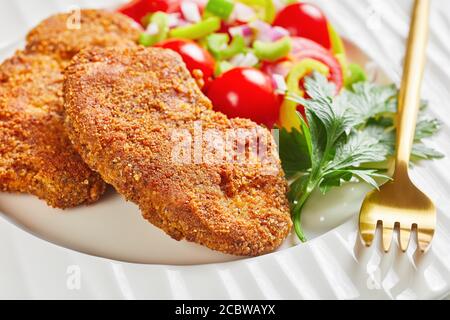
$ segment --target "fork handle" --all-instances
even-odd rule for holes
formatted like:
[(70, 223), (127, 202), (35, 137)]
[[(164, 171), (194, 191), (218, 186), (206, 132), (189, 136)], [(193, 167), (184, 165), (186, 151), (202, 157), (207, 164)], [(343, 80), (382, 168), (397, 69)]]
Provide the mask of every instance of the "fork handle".
[(396, 143), (396, 161), (395, 172), (398, 173), (403, 170), (407, 173), (411, 150), (413, 143), (418, 112), (420, 105), (420, 90), (426, 57), (426, 47), (428, 35), (428, 24), (430, 0), (415, 0), (411, 21), (406, 54), (401, 85), (399, 94), (398, 107), (398, 117), (397, 121), (398, 125)]

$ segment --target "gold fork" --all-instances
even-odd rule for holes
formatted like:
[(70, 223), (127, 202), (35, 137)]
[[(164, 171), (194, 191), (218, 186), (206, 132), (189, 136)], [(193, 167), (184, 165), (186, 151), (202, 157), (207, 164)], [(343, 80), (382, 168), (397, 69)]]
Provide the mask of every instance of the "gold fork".
[(381, 221), (382, 229), (382, 238), (383, 248), (387, 252), (390, 247), (394, 228), (399, 227), (399, 241), (401, 250), (406, 252), (409, 242), (412, 228), (416, 228), (419, 249), (423, 252), (428, 248), (434, 234), (436, 221), (436, 209), (432, 201), (411, 182), (408, 172), (408, 167), (415, 131), (417, 117), (420, 101), (420, 89), (426, 56), (425, 51), (428, 33), (429, 0), (415, 0), (409, 34), (403, 74), (398, 103), (398, 122), (396, 145), (395, 165), (393, 179), (381, 186), (379, 190), (375, 190), (367, 194), (361, 208), (359, 220), (360, 234), (366, 246), (370, 246), (374, 238), (377, 225)]

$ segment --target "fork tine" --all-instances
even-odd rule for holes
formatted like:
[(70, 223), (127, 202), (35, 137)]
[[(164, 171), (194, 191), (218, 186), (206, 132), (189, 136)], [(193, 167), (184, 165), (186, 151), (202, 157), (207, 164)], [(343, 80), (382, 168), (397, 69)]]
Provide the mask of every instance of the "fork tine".
[(411, 225), (404, 224), (400, 224), (399, 231), (399, 239), (400, 249), (404, 252), (407, 250), (410, 239), (411, 231)]
[(367, 247), (371, 246), (372, 243), (375, 236), (376, 229), (377, 225), (377, 222), (371, 221), (367, 219), (368, 221), (361, 216), (360, 221), (360, 231), (361, 237), (364, 243)]
[(392, 235), (394, 227), (394, 224), (392, 223), (383, 221), (382, 228), (382, 236), (383, 248), (385, 252), (388, 252), (390, 248), (392, 240)]
[(421, 251), (421, 252), (425, 252), (429, 246), (434, 234), (434, 228), (429, 228), (417, 226), (417, 230), (418, 246)]

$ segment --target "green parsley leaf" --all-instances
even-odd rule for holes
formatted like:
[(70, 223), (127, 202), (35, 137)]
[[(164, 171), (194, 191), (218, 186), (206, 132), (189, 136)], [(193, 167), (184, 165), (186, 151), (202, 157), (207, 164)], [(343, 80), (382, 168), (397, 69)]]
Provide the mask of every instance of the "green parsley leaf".
[(432, 148), (428, 147), (421, 143), (415, 143), (412, 148), (412, 152), (411, 154), (412, 158), (418, 160), (422, 160), (439, 159), (444, 157), (445, 156), (441, 152), (437, 151)]
[(386, 159), (389, 150), (381, 143), (379, 139), (374, 137), (370, 131), (363, 130), (361, 131), (356, 131), (349, 135), (347, 139), (336, 144), (336, 152), (333, 161), (327, 164), (324, 169), (325, 171), (332, 170), (338, 170), (349, 167), (359, 167), (362, 163), (383, 161)]
[(415, 141), (419, 141), (425, 138), (431, 137), (432, 136), (438, 132), (440, 128), (440, 122), (436, 119), (419, 119), (416, 125), (415, 140)]
[(366, 122), (369, 119), (382, 114), (395, 112), (396, 106), (392, 103), (396, 101), (397, 91), (394, 85), (384, 85), (382, 86), (367, 82), (360, 82), (353, 85), (352, 91), (344, 91), (343, 95), (345, 96), (350, 106), (351, 110), (355, 113), (356, 121), (358, 124)]
[[(301, 211), (312, 192), (317, 189), (324, 193), (353, 179), (363, 181), (377, 189), (379, 180), (391, 179), (382, 172), (388, 159), (395, 154), (395, 120), (398, 92), (394, 85), (378, 85), (366, 82), (355, 83), (350, 90), (345, 90), (335, 97), (335, 88), (322, 74), (314, 73), (305, 79), (305, 87), (309, 100), (289, 93), (286, 98), (305, 106), (306, 121), (298, 114), (301, 124), (300, 130), (293, 129), (289, 131), (281, 129), (279, 142), (280, 156), (286, 175), (290, 180), (290, 188), (288, 196), (290, 202), (295, 232), (302, 241), (306, 241), (301, 225)], [(426, 146), (424, 140), (436, 134), (440, 125), (436, 119), (425, 118), (422, 113), (427, 104), (423, 100), (416, 131), (412, 154), (412, 160), (440, 158), (444, 155)]]
[(281, 158), (283, 159), (282, 166), (287, 178), (291, 177), (300, 171), (304, 171), (311, 167), (311, 160), (310, 149), (309, 144), (310, 138), (305, 137), (304, 131), (300, 133), (297, 129), (293, 129), (290, 133), (285, 128), (281, 128), (279, 135), (279, 139), (284, 142), (279, 145), (279, 153)]

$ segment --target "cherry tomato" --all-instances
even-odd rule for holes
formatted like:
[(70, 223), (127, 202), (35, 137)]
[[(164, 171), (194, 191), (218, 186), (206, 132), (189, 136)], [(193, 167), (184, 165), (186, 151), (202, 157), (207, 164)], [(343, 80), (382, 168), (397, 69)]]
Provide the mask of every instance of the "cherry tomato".
[(175, 12), (179, 11), (180, 1), (178, 0), (134, 0), (125, 4), (117, 10), (117, 11), (122, 13), (132, 18), (137, 22), (141, 24), (143, 23), (143, 18), (149, 13), (158, 11), (169, 12)]
[(156, 47), (160, 47), (172, 50), (180, 54), (188, 69), (192, 73), (196, 69), (201, 71), (203, 75), (203, 79), (205, 84), (205, 90), (211, 79), (214, 72), (215, 63), (214, 59), (209, 52), (204, 49), (194, 42), (189, 40), (183, 39), (169, 39), (155, 45)]
[(304, 37), (312, 40), (318, 43), (327, 49), (331, 49), (331, 43), (328, 30), (327, 20), (324, 14), (317, 6), (306, 3), (294, 3), (287, 6), (277, 14), (273, 24), (274, 25), (283, 27), (289, 31), (292, 36)]
[(207, 92), (207, 96), (211, 99), (215, 110), (219, 111), (231, 118), (238, 117), (247, 118), (271, 128), (278, 119), (279, 113), (280, 101), (275, 93), (271, 79), (265, 74), (257, 69), (246, 67), (239, 67), (230, 70), (224, 73), (212, 82)]

